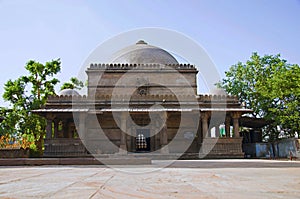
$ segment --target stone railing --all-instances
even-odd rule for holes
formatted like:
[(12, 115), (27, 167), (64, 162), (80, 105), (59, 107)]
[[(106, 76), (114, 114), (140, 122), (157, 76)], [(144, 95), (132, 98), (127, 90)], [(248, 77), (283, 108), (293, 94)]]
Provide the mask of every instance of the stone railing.
[(80, 139), (61, 138), (57, 138), (55, 139), (45, 139), (45, 144), (44, 157), (71, 157), (86, 156), (87, 154), (87, 152), (83, 144)]
[(231, 157), (242, 158), (244, 157), (244, 154), (242, 150), (242, 137), (238, 138), (207, 138), (203, 140), (201, 151), (202, 154), (207, 154), (207, 157), (210, 158), (218, 157), (223, 158)]

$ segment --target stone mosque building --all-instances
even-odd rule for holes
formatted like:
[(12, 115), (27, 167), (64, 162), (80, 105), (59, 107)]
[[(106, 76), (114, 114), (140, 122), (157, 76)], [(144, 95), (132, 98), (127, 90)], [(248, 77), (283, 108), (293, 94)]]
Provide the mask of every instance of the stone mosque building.
[[(251, 112), (251, 110), (243, 108), (236, 97), (223, 95), (197, 95), (197, 87), (196, 76), (198, 72), (194, 65), (186, 64), (181, 64), (168, 52), (158, 47), (152, 46), (141, 40), (135, 44), (119, 51), (113, 61), (107, 64), (97, 63), (91, 63), (86, 71), (88, 79), (87, 95), (81, 96), (76, 91), (68, 89), (62, 91), (56, 96), (51, 96), (44, 107), (33, 112), (46, 118), (47, 122), (44, 157), (74, 157), (95, 155), (104, 156), (113, 154), (118, 155), (144, 155), (151, 154), (155, 157), (160, 158), (174, 155), (179, 157), (196, 158), (201, 154), (207, 158), (244, 157), (242, 146), (243, 139), (240, 130), (241, 119), (244, 114)], [(122, 79), (126, 73), (126, 79)], [(178, 79), (179, 75), (183, 80)]]

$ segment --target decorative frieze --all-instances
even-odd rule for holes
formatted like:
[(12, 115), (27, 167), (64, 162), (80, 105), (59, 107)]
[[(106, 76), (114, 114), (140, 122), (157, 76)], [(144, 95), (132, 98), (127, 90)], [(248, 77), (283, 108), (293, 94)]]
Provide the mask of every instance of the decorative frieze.
[(170, 68), (179, 70), (184, 69), (184, 70), (189, 69), (195, 70), (196, 69), (194, 65), (188, 64), (146, 64), (139, 64), (115, 63), (106, 64), (96, 63), (92, 63), (88, 69), (89, 70), (111, 70), (109, 69), (118, 70), (123, 70), (142, 69), (148, 70), (155, 69), (166, 69)]

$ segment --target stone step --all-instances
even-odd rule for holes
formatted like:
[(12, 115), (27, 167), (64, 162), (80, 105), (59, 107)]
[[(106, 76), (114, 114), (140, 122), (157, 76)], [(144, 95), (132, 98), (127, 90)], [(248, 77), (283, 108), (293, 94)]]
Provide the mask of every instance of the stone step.
[(150, 165), (151, 163), (151, 158), (141, 157), (137, 158), (127, 157), (116, 157), (114, 158), (0, 158), (0, 166), (21, 166), (26, 165), (30, 166), (41, 165)]

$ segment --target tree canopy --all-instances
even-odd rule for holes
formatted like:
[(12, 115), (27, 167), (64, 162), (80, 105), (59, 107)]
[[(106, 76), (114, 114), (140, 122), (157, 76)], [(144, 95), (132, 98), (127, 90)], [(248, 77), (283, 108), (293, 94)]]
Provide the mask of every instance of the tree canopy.
[(253, 53), (249, 60), (245, 63), (239, 62), (231, 67), (225, 74), (226, 77), (222, 79), (222, 81), (218, 83), (218, 86), (225, 89), (228, 94), (237, 96), (245, 105), (245, 107), (253, 110), (252, 117), (259, 118), (263, 118), (269, 121), (270, 123), (264, 130), (264, 135), (267, 139), (272, 140), (280, 138), (280, 136), (291, 137), (295, 136), (296, 131), (299, 135), (300, 125), (300, 117), (299, 113), (300, 109), (300, 67), (296, 64), (290, 64), (279, 55), (270, 55), (260, 56), (256, 53)]
[(55, 94), (54, 86), (60, 81), (54, 77), (61, 69), (61, 63), (59, 58), (42, 64), (32, 60), (26, 63), (25, 67), (28, 72), (28, 75), (22, 76), (14, 80), (8, 80), (4, 86), (4, 90), (3, 99), (11, 104), (11, 108), (2, 108), (1, 113), (4, 117), (4, 121), (2, 122), (1, 129), (2, 134), (6, 132), (7, 133), (19, 135), (29, 135), (34, 137), (36, 142), (36, 147), (40, 152), (42, 149), (42, 141), (45, 134), (45, 128), (46, 124), (45, 119), (35, 114), (32, 114), (32, 110), (37, 109), (44, 105), (48, 96)]
[(75, 77), (71, 77), (69, 82), (65, 82), (61, 87), (61, 90), (66, 89), (77, 89), (79, 90), (83, 88), (84, 87), (84, 83)]

